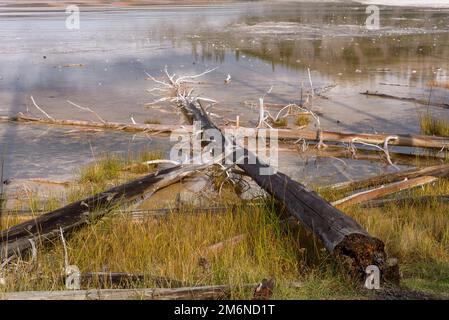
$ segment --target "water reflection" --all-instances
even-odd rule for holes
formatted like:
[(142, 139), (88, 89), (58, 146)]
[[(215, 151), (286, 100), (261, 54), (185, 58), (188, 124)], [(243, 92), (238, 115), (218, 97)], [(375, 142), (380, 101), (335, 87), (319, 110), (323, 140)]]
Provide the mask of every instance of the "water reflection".
[[(247, 100), (256, 100), (274, 84), (273, 94), (266, 98), (273, 102), (286, 103), (300, 99), (299, 86), (308, 82), (306, 68), (312, 69), (314, 85), (319, 86), (338, 83), (336, 100), (327, 104), (323, 122), (329, 130), (336, 126), (348, 130), (367, 130), (367, 122), (372, 127), (413, 132), (417, 130), (416, 115), (410, 108), (401, 106), (394, 119), (386, 119), (394, 103), (376, 104), (376, 109), (356, 94), (359, 89), (376, 88), (380, 82), (395, 82), (413, 86), (426, 93), (426, 83), (433, 79), (448, 79), (449, 61), (448, 10), (381, 7), (381, 31), (368, 32), (364, 29), (365, 7), (354, 3), (285, 3), (281, 4), (245, 3), (213, 6), (159, 7), (131, 10), (82, 11), (81, 31), (69, 31), (64, 28), (65, 15), (61, 12), (39, 12), (3, 13), (0, 20), (0, 115), (10, 115), (28, 110), (37, 114), (30, 101), (31, 94), (47, 112), (56, 118), (91, 119), (90, 115), (70, 107), (66, 100), (93, 108), (104, 118), (111, 121), (130, 122), (130, 116), (142, 123), (148, 118), (157, 118), (163, 123), (178, 123), (181, 117), (170, 105), (148, 110), (142, 106), (155, 98), (144, 91), (153, 85), (145, 79), (145, 71), (159, 77), (165, 65), (178, 74), (198, 73), (211, 66), (220, 66), (219, 70), (207, 76), (198, 87), (199, 92), (221, 101), (213, 112), (221, 116), (216, 122), (222, 123), (239, 115), (243, 124), (255, 125), (255, 111), (242, 103)], [(69, 172), (77, 166), (92, 159), (89, 145), (51, 130), (41, 141), (33, 140), (40, 136), (42, 128), (2, 125), (0, 132), (1, 145), (8, 143), (10, 174), (27, 176), (44, 175), (58, 167)], [(112, 134), (97, 138), (98, 152), (123, 150), (129, 137)], [(34, 166), (29, 155), (40, 154), (38, 167)], [(228, 73), (232, 75), (232, 83), (226, 86), (222, 83)], [(342, 112), (350, 113), (350, 117), (342, 120)], [(64, 67), (79, 63), (82, 67)]]

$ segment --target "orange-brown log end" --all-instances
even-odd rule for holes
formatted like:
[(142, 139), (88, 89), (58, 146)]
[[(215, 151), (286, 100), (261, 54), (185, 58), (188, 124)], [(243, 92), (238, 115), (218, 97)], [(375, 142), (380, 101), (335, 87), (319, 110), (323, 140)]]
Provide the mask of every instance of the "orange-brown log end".
[(353, 233), (347, 236), (334, 249), (333, 254), (337, 263), (347, 271), (354, 278), (362, 282), (366, 279), (366, 268), (371, 265), (374, 265), (378, 267), (380, 271), (381, 281), (391, 283), (398, 285), (400, 280), (399, 265), (395, 259), (388, 259), (385, 249), (384, 243), (379, 239), (366, 235)]

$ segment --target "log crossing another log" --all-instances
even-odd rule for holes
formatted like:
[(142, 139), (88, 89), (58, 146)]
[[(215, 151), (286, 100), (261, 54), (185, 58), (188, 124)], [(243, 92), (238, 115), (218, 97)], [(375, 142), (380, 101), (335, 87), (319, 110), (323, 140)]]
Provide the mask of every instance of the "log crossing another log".
[[(316, 236), (321, 240), (327, 250), (332, 253), (335, 259), (352, 275), (360, 279), (364, 279), (366, 266), (377, 265), (382, 272), (383, 278), (387, 280), (392, 273), (388, 268), (387, 258), (382, 241), (372, 236), (356, 221), (333, 206), (314, 192), (303, 185), (280, 172), (269, 175), (261, 174), (261, 170), (269, 171), (274, 169), (260, 161), (258, 157), (240, 146), (236, 146), (245, 155), (254, 160), (253, 163), (244, 162), (236, 164), (262, 188), (284, 205), (288, 212), (297, 219)], [(197, 101), (182, 104), (182, 108), (190, 120), (200, 121), (202, 130), (213, 129), (219, 130), (211, 121), (201, 106)], [(398, 281), (398, 279), (388, 279), (393, 281)], [(235, 159), (238, 150), (234, 154)]]
[[(409, 134), (373, 134), (348, 132), (350, 133), (327, 131), (321, 131), (321, 137), (323, 142), (345, 143), (350, 143), (355, 139), (360, 142), (375, 144), (383, 144), (387, 138), (394, 136), (397, 139), (390, 139), (388, 144), (395, 146), (430, 148), (440, 149), (449, 147), (449, 138), (432, 136)], [(32, 117), (19, 113), (18, 115), (11, 117), (0, 116), (0, 121), (50, 125), (71, 126), (94, 128), (109, 130), (116, 130), (128, 132), (169, 133), (178, 130), (183, 130), (185, 133), (191, 131), (190, 126), (155, 124), (133, 124), (110, 122), (105, 123), (79, 120), (63, 120)], [(281, 140), (294, 141), (301, 139), (317, 142), (319, 141), (319, 131), (313, 130), (277, 129), (277, 138)], [(238, 128), (253, 130), (252, 136), (259, 135), (259, 129), (240, 127)], [(228, 129), (234, 129), (237, 127), (229, 126), (220, 126), (221, 130)], [(248, 130), (249, 134), (252, 131)]]

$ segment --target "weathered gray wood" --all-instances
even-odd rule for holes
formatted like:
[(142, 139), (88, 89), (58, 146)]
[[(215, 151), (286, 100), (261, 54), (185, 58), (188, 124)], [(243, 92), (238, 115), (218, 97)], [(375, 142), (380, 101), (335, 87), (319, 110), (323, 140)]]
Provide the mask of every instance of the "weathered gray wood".
[[(216, 286), (188, 287), (182, 288), (175, 288), (171, 289), (165, 288), (135, 289), (103, 289), (60, 291), (34, 291), (12, 292), (0, 294), (0, 299), (7, 300), (127, 300), (168, 300), (191, 299), (195, 300), (216, 299), (222, 299), (230, 296), (232, 287), (225, 285), (218, 285)], [(244, 285), (249, 288), (255, 288), (256, 284)]]
[(187, 166), (177, 166), (170, 168), (161, 170), (134, 181), (115, 187), (104, 192), (94, 195), (38, 217), (32, 220), (22, 223), (0, 232), (0, 262), (12, 256), (19, 256), (25, 251), (31, 247), (30, 239), (38, 242), (48, 240), (58, 236), (60, 232), (60, 227), (66, 233), (86, 224), (90, 220), (98, 218), (110, 211), (114, 206), (142, 198), (147, 198), (158, 190), (167, 186), (197, 171), (208, 167), (208, 165), (191, 165)]
[[(389, 145), (400, 146), (440, 149), (449, 145), (449, 138), (422, 135), (406, 134), (374, 134), (347, 132), (343, 132), (321, 131), (321, 137), (323, 142), (336, 142), (347, 143), (355, 139), (360, 142), (376, 144), (382, 144), (388, 137), (395, 136), (398, 138), (389, 141)], [(179, 125), (151, 124), (132, 124), (109, 122), (104, 123), (78, 120), (63, 120), (38, 118), (24, 115), (21, 113), (13, 117), (0, 116), (0, 121), (53, 125), (86, 127), (134, 132), (143, 132), (166, 133), (180, 129)], [(302, 138), (308, 141), (319, 142), (318, 132), (313, 130), (278, 129), (278, 139), (290, 141), (295, 141)], [(232, 126), (223, 126), (219, 129), (232, 128)], [(259, 130), (255, 130), (254, 135), (258, 135)], [(183, 130), (189, 131), (189, 128), (183, 128)]]
[(339, 200), (332, 202), (332, 205), (340, 207), (345, 206), (353, 205), (368, 201), (374, 199), (380, 198), (398, 192), (427, 184), (433, 182), (437, 180), (437, 178), (430, 176), (423, 176), (407, 180), (396, 182), (376, 188), (356, 193)]
[(403, 205), (401, 206), (408, 205), (421, 205), (435, 203), (449, 204), (449, 195), (442, 195), (438, 196), (431, 196), (409, 197), (402, 197), (390, 199), (384, 199), (374, 200), (368, 201), (360, 205), (363, 207), (370, 208), (382, 208), (386, 207), (390, 205), (398, 205), (396, 206)]
[[(240, 147), (245, 154), (255, 159), (255, 163), (242, 162), (238, 164), (257, 184), (271, 195), (278, 201), (283, 204), (289, 213), (296, 218), (315, 235), (320, 239), (327, 250), (332, 253), (338, 262), (346, 268), (349, 273), (361, 279), (365, 277), (365, 268), (369, 265), (377, 265), (387, 279), (390, 270), (387, 270), (387, 258), (382, 241), (372, 236), (356, 221), (333, 206), (314, 192), (303, 185), (280, 172), (270, 175), (261, 175), (260, 170), (270, 168), (267, 164), (261, 162), (256, 156), (245, 149)], [(198, 102), (193, 102), (182, 106), (189, 118), (201, 122), (202, 129), (218, 129), (211, 121)]]
[(429, 167), (413, 169), (392, 173), (375, 176), (360, 180), (354, 181), (350, 181), (341, 183), (331, 186), (331, 188), (337, 190), (341, 191), (353, 189), (354, 190), (382, 184), (391, 183), (405, 179), (405, 178), (410, 179), (426, 176), (445, 177), (449, 176), (449, 164), (438, 165)]
[(172, 132), (180, 127), (176, 125), (154, 124), (132, 124), (112, 122), (101, 122), (78, 120), (51, 119), (47, 118), (40, 118), (22, 114), (23, 113), (19, 113), (15, 116), (10, 117), (6, 116), (0, 116), (0, 121), (9, 122), (15, 122), (24, 123), (69, 126), (73, 126), (90, 128), (109, 129), (132, 132)]

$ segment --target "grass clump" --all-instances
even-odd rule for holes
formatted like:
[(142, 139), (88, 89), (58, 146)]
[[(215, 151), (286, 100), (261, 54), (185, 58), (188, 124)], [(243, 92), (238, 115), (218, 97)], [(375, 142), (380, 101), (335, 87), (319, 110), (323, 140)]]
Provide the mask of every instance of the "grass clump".
[(310, 117), (307, 115), (299, 115), (295, 120), (295, 125), (299, 126), (300, 127), (307, 126), (310, 122)]
[(280, 127), (286, 127), (288, 124), (288, 120), (286, 118), (282, 118), (272, 122), (273, 127), (279, 128)]
[(124, 165), (123, 160), (119, 156), (115, 155), (105, 155), (99, 160), (98, 160), (93, 164), (83, 168), (80, 175), (79, 182), (82, 184), (88, 183), (97, 184), (103, 183), (111, 180), (115, 180), (119, 178), (122, 169)]
[(448, 120), (435, 118), (434, 117), (430, 112), (428, 112), (420, 116), (420, 123), (421, 133), (425, 134), (426, 135), (431, 135), (447, 137), (449, 136), (449, 124)]
[(145, 124), (151, 125), (152, 124), (161, 124), (160, 120), (155, 118), (149, 118), (145, 120), (144, 123)]
[(164, 152), (160, 150), (144, 150), (132, 155), (128, 160), (128, 166), (125, 168), (132, 173), (139, 174), (143, 174), (151, 172), (158, 168), (158, 164), (146, 164), (146, 162), (151, 161), (163, 159), (165, 158)]

